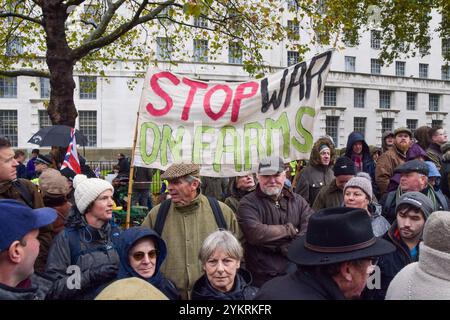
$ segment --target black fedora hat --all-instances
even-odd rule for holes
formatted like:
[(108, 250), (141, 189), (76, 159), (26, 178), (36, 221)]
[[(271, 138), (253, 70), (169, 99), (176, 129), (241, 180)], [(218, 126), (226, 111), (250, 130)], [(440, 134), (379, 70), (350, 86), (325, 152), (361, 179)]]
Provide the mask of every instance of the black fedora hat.
[(312, 215), (309, 220), (306, 235), (294, 240), (289, 248), (288, 254), (288, 258), (295, 263), (299, 265), (311, 266), (324, 265), (365, 258), (383, 255), (395, 251), (395, 247), (390, 243), (382, 239), (376, 238), (373, 233), (370, 217), (365, 210), (345, 207), (329, 208), (320, 210)]

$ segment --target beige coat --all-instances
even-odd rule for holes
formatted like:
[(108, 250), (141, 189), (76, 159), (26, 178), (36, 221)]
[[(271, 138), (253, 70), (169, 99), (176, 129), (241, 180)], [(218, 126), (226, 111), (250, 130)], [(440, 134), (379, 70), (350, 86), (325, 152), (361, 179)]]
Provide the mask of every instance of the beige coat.
[[(204, 240), (208, 235), (218, 229), (213, 213), (206, 196), (199, 194), (191, 203), (185, 206), (176, 206), (172, 201), (161, 235), (167, 246), (167, 257), (161, 267), (161, 272), (176, 285), (183, 299), (187, 299), (191, 297), (192, 288), (197, 279), (203, 275), (201, 264), (198, 258), (199, 251)], [(221, 202), (219, 202), (221, 208), (229, 231), (233, 233), (240, 240), (241, 235), (237, 221), (233, 212), (228, 206)], [(151, 210), (141, 225), (151, 228), (155, 227), (156, 219), (160, 204)]]

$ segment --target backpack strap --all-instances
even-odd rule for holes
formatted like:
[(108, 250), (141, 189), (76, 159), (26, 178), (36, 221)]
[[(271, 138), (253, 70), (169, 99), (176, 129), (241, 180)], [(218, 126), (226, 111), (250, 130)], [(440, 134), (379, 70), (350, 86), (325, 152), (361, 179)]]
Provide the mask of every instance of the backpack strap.
[(30, 208), (34, 208), (33, 197), (28, 187), (25, 185), (23, 183), (20, 179), (18, 179), (13, 182), (13, 184), (14, 186), (19, 193), (22, 198), (25, 202)]
[(158, 210), (155, 224), (154, 229), (160, 236), (162, 235), (162, 231), (164, 226), (171, 203), (171, 199), (167, 199), (161, 203), (159, 210)]
[(220, 207), (220, 205), (217, 199), (212, 197), (207, 197), (210, 205), (212, 209), (215, 219), (217, 224), (220, 229), (227, 230), (227, 225), (224, 218), (223, 213)]

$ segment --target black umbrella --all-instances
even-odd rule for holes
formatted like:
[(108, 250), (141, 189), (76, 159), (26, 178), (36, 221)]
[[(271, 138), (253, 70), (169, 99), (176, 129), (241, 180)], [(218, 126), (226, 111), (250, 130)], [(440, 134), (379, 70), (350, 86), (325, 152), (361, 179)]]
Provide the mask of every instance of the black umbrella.
[[(52, 125), (54, 126), (46, 127), (41, 129), (31, 137), (28, 141), (30, 143), (36, 144), (40, 146), (53, 146), (66, 147), (70, 144), (70, 139), (71, 127), (64, 125)], [(85, 146), (88, 142), (86, 137), (79, 131), (75, 129), (75, 136), (77, 144)]]

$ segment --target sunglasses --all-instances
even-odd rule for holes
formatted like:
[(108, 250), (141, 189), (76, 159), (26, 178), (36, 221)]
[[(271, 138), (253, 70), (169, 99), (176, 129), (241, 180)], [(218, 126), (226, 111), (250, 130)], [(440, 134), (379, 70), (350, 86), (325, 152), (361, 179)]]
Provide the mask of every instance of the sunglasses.
[(132, 256), (135, 261), (140, 261), (146, 256), (144, 255), (148, 255), (150, 259), (155, 259), (159, 254), (159, 250), (158, 252), (157, 248), (146, 253), (144, 252), (139, 251), (134, 253)]

